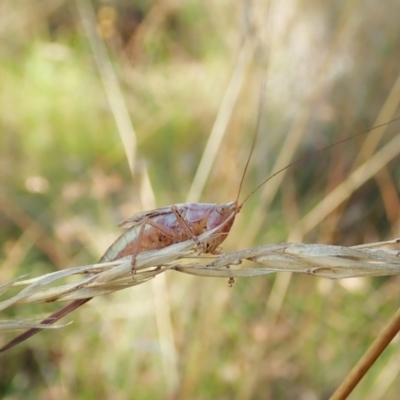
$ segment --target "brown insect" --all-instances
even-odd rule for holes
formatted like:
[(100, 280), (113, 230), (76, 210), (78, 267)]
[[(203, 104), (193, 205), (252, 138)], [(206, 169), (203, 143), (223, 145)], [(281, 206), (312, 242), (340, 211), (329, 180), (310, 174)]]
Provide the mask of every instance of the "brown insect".
[[(389, 122), (375, 127), (335, 143), (301, 158), (295, 161), (273, 174), (262, 182), (239, 204), (239, 198), (244, 180), (255, 145), (256, 134), (251, 148), (240, 183), (236, 201), (222, 204), (210, 203), (190, 203), (178, 204), (143, 212), (137, 213), (121, 223), (120, 226), (129, 229), (117, 239), (109, 248), (98, 263), (113, 261), (126, 256), (132, 256), (132, 266), (134, 271), (134, 265), (137, 255), (143, 251), (161, 249), (173, 244), (192, 239), (196, 242), (203, 253), (215, 253), (218, 247), (226, 238), (230, 231), (236, 217), (247, 200), (266, 183), (275, 176), (288, 168), (332, 147), (400, 119), (400, 117)], [(40, 323), (46, 325), (51, 325), (87, 302), (92, 298), (86, 298), (73, 301), (62, 309), (52, 314)], [(42, 330), (44, 328), (32, 328), (18, 336), (2, 347), (0, 352), (8, 350)], [(197, 237), (203, 233), (215, 229), (215, 234), (201, 245)], [(229, 281), (230, 286), (233, 281)]]

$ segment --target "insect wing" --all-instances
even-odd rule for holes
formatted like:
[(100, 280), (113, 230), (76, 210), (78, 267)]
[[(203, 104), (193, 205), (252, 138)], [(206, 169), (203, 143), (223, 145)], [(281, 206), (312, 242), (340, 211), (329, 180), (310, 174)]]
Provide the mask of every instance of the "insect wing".
[[(133, 215), (119, 223), (118, 226), (125, 229), (129, 229), (137, 225), (140, 225), (145, 219), (150, 218), (154, 218), (163, 215), (167, 215), (168, 213), (172, 213), (171, 206), (167, 206), (156, 209), (148, 211), (138, 212), (133, 214)], [(185, 204), (176, 204), (175, 206), (180, 210)]]

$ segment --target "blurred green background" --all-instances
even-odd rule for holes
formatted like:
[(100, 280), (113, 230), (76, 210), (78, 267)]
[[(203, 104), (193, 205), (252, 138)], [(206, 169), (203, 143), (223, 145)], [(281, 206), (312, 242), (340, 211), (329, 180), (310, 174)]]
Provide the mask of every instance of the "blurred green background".
[[(190, 198), (205, 202), (234, 201), (257, 124), (261, 79), (268, 63), (265, 101), (262, 106), (258, 141), (244, 185), (242, 197), (275, 170), (306, 154), (399, 116), (400, 2), (322, 1), (239, 2), (219, 1), (87, 1), (43, 0), (39, 2), (3, 1), (0, 6), (0, 284), (24, 274), (34, 277), (47, 272), (95, 262), (120, 233), (116, 223), (136, 211), (186, 201), (201, 158), (219, 112), (227, 114), (225, 134), (214, 159), (209, 156), (210, 173), (203, 174), (206, 183)], [(324, 399), (335, 389), (398, 307), (399, 278), (352, 279), (336, 282), (305, 276), (273, 275), (237, 281), (231, 289), (225, 280), (193, 277), (171, 272), (145, 285), (96, 299), (64, 320), (75, 322), (62, 330), (43, 332), (0, 357), (0, 395), (6, 399), (157, 399)], [(236, 250), (259, 244), (289, 241), (352, 245), (394, 238), (399, 235), (399, 157), (384, 160), (385, 167), (357, 187), (346, 186), (343, 201), (332, 190), (351, 176), (353, 171), (371, 159), (399, 133), (399, 123), (394, 123), (319, 154), (277, 176), (247, 202), (224, 245), (224, 250)], [(399, 340), (392, 343), (351, 397), (355, 399), (399, 398)], [(3, 318), (45, 315), (60, 304), (17, 307), (2, 313)], [(134, 174), (130, 170), (125, 151), (136, 154)], [(123, 146), (122, 134), (131, 139), (134, 131), (138, 145)], [(14, 336), (13, 332), (2, 335), (2, 344)], [(123, 118), (125, 109), (133, 127)], [(102, 40), (107, 52), (100, 52)]]

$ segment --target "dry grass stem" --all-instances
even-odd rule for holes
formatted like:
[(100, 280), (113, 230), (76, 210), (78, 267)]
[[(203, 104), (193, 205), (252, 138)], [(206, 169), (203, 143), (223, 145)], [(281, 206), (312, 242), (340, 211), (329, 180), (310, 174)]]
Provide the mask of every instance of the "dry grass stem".
[(93, 7), (89, 1), (76, 1), (77, 8), (80, 14), (81, 20), (91, 47), (104, 87), (111, 110), (117, 126), (131, 172), (134, 171), (136, 152), (136, 148), (137, 140), (136, 135), (122, 91), (119, 84), (115, 70), (111, 62), (103, 41), (100, 38), (96, 32), (96, 16)]
[(341, 384), (332, 395), (329, 400), (342, 400), (346, 399), (366, 373), (398, 333), (400, 329), (400, 308), (396, 313), (382, 331), (377, 337), (366, 352), (363, 355)]
[[(0, 311), (15, 305), (42, 302), (61, 301), (94, 297), (123, 289), (143, 283), (159, 274), (171, 269), (193, 275), (232, 278), (257, 276), (277, 272), (289, 272), (302, 273), (330, 279), (340, 279), (354, 277), (379, 276), (387, 276), (400, 274), (400, 262), (399, 251), (378, 247), (399, 242), (399, 238), (388, 242), (374, 243), (351, 248), (331, 245), (290, 243), (264, 245), (217, 256), (211, 263), (209, 256), (199, 256), (197, 247), (191, 240), (173, 245), (160, 250), (144, 252), (138, 255), (135, 262), (135, 268), (133, 272), (131, 256), (109, 263), (88, 265), (55, 272), (32, 279), (20, 281), (15, 280), (0, 286), (0, 290), (3, 294), (13, 287), (26, 286), (17, 294), (0, 302)], [(0, 321), (0, 330), (33, 327), (38, 327), (35, 321), (24, 320)], [(211, 230), (199, 238), (202, 243), (215, 233)], [(78, 275), (83, 276), (65, 284), (65, 279)], [(243, 259), (258, 264), (249, 266), (242, 263)]]

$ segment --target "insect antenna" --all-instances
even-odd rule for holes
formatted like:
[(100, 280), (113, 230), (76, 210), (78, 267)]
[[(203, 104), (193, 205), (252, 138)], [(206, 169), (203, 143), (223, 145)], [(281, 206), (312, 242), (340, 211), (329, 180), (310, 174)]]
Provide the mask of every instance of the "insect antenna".
[[(271, 41), (264, 43), (266, 35), (270, 38), (272, 37), (271, 14), (271, 3), (267, 2), (267, 11), (265, 15), (261, 17), (262, 23), (257, 26), (253, 26), (254, 32), (255, 30), (258, 42), (259, 50), (264, 47), (266, 52), (260, 52), (262, 67), (262, 73), (260, 93), (260, 98), (258, 104), (257, 118), (255, 132), (253, 138), (251, 147), (240, 182), (237, 196), (235, 202), (237, 206), (237, 212), (239, 212), (244, 202), (239, 206), (239, 199), (250, 161), (253, 154), (259, 133), (261, 129), (262, 111), (264, 107), (266, 95), (266, 88), (269, 62), (271, 50)], [(262, 25), (264, 29), (260, 29)]]
[[(261, 123), (262, 109), (263, 111), (266, 95), (265, 96), (266, 90), (267, 72), (267, 68), (265, 65), (265, 71), (262, 78), (260, 94), (260, 99), (258, 105), (257, 119), (255, 133), (253, 137), (252, 144), (250, 150), (241, 179), (237, 196), (235, 203), (239, 205), (239, 199), (243, 185), (244, 181), (248, 168), (252, 155), (254, 151), (258, 136), (261, 129)], [(244, 202), (242, 202), (238, 207), (239, 211), (244, 203)]]
[[(265, 184), (270, 180), (285, 170), (290, 168), (295, 165), (304, 161), (326, 150), (334, 147), (344, 143), (357, 137), (392, 123), (400, 120), (400, 117), (399, 117), (392, 120), (373, 127), (369, 129), (334, 143), (318, 150), (310, 153), (296, 160), (279, 170), (274, 173), (266, 179), (259, 184), (238, 206), (239, 210), (243, 206), (246, 201)], [(247, 169), (247, 163), (246, 166)]]

